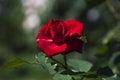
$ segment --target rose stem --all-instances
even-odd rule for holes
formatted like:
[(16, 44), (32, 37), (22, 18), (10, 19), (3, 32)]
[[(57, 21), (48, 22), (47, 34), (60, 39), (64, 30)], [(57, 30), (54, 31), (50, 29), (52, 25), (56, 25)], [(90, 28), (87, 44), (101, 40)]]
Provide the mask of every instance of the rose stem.
[(65, 66), (66, 70), (68, 70), (67, 60), (67, 56), (65, 55), (64, 54), (64, 58)]
[[(65, 68), (67, 70), (67, 74), (69, 74), (67, 62), (67, 56), (65, 54), (64, 56)], [(72, 79), (73, 80), (75, 80), (73, 76)]]
[(66, 67), (60, 62), (56, 60), (52, 57), (49, 58), (62, 66), (66, 69)]

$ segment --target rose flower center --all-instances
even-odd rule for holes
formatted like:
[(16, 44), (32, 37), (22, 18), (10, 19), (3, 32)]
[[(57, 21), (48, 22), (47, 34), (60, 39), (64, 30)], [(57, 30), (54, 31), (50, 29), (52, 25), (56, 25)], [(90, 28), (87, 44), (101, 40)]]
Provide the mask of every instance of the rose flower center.
[(53, 26), (53, 28), (54, 36), (52, 38), (54, 43), (59, 44), (63, 44), (65, 39), (64, 37), (65, 33), (65, 29), (63, 25), (59, 24), (57, 26)]

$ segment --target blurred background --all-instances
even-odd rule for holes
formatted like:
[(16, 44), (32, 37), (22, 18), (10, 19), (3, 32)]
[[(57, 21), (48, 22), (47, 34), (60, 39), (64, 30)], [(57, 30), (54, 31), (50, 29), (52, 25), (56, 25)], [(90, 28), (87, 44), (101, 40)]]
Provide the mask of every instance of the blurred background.
[[(17, 57), (27, 61), (32, 62), (31, 63), (35, 61), (34, 56), (39, 52), (40, 52), (37, 46), (35, 38), (38, 31), (41, 26), (46, 23), (52, 18), (53, 19), (63, 19), (61, 20), (73, 19), (81, 21), (85, 25), (85, 29), (84, 33), (88, 40), (84, 47), (82, 55), (78, 53), (74, 52), (68, 55), (70, 59), (71, 58), (77, 58), (86, 60), (92, 62), (94, 65), (93, 69), (94, 71), (97, 67), (104, 66), (108, 65), (112, 69), (114, 73), (120, 76), (120, 0), (68, 0), (0, 0), (0, 67), (1, 67), (8, 62), (16, 58)], [(19, 68), (11, 69), (0, 72), (0, 80), (52, 80), (52, 76), (50, 75), (42, 69), (40, 65), (28, 64)]]

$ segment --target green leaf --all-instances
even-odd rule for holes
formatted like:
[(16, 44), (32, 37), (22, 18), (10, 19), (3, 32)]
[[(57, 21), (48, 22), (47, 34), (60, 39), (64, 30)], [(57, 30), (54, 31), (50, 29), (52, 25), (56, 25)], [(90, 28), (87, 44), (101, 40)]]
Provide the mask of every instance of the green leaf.
[(75, 59), (69, 59), (68, 61), (68, 65), (72, 67), (74, 69), (72, 70), (83, 72), (88, 72), (91, 68), (93, 66), (92, 63), (91, 63), (87, 61)]
[(9, 69), (16, 68), (20, 67), (28, 63), (28, 62), (23, 60), (19, 58), (17, 58), (7, 63), (0, 68), (0, 70), (5, 70)]
[(69, 75), (63, 75), (58, 73), (54, 75), (56, 76), (53, 77), (54, 80), (72, 80), (72, 77)]
[(87, 43), (87, 39), (86, 36), (81, 36), (80, 39), (81, 40), (85, 43)]
[(41, 66), (50, 74), (55, 74), (56, 72), (54, 69), (56, 68), (57, 64), (51, 65), (51, 63), (47, 61), (49, 60), (48, 57), (47, 58), (44, 54), (40, 53), (34, 57), (36, 58), (36, 59)]

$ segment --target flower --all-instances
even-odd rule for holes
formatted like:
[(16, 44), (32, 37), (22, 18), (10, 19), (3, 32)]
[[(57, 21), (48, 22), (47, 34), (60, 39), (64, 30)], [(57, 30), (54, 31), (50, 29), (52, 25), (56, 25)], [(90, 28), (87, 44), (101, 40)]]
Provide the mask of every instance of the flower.
[(47, 23), (49, 24), (44, 24), (46, 25), (42, 26), (37, 35), (36, 40), (38, 45), (42, 52), (43, 51), (46, 55), (46, 56), (50, 57), (58, 54), (65, 54), (69, 53), (73, 51), (76, 51), (81, 52), (83, 44), (83, 41), (78, 38), (81, 37), (83, 35), (83, 31), (84, 27), (82, 23), (76, 20), (68, 20), (65, 22), (64, 22), (61, 20), (52, 20), (52, 19)]

